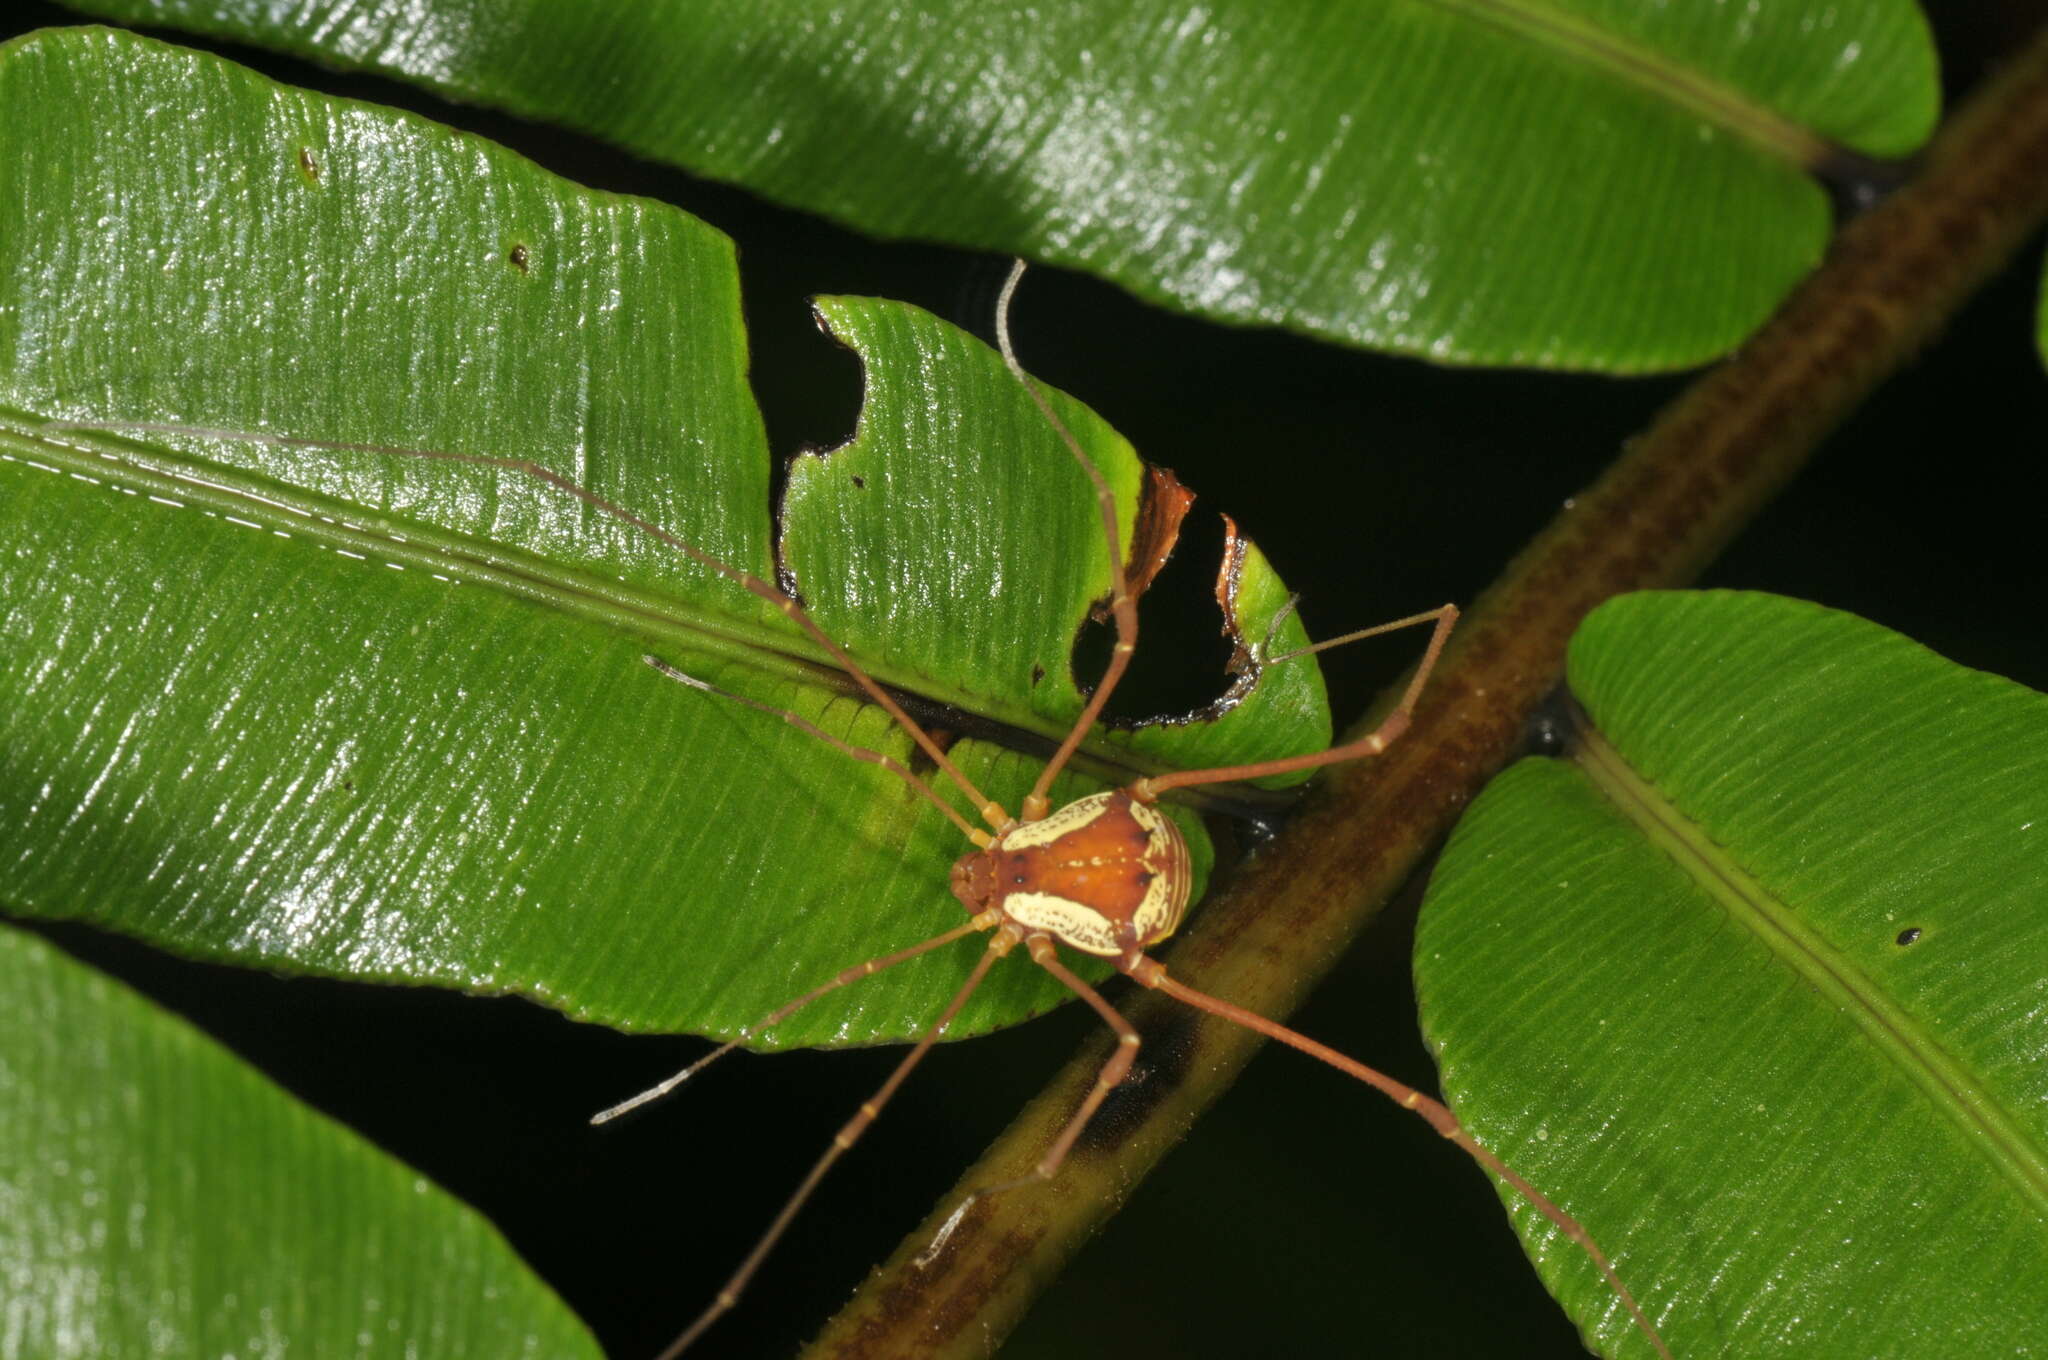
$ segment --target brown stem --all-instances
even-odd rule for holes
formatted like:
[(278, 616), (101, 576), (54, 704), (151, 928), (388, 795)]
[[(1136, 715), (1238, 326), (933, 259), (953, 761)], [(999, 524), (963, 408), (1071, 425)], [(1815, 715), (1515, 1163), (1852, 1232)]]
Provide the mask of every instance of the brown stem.
[[(1375, 762), (1335, 769), (1277, 842), (1212, 894), (1169, 957), (1175, 976), (1273, 1018), (1285, 1017), (1519, 743), (1526, 717), (1557, 682), (1568, 636), (1591, 608), (1617, 592), (1687, 583), (1754, 515), (1876, 385), (1910, 358), (2048, 215), (2048, 35), (2043, 36), (1948, 121), (1910, 185), (1839, 233), (1824, 264), (1740, 352), (1696, 382), (1520, 555), (1471, 611), (1417, 711), (1412, 731)], [(828, 1326), (807, 1354), (836, 1357), (985, 1356), (1187, 1126), (1232, 1082), (1260, 1041), (1229, 1024), (1202, 1019), (1178, 1035), (1194, 1048), (1177, 1083), (1161, 1078), (1120, 1102), (1116, 1128), (1091, 1128), (1067, 1162), (1054, 1193), (1022, 1193), (978, 1203), (927, 1269), (913, 1263), (968, 1190), (1026, 1174), (1091, 1085), (1106, 1056), (1100, 1042), (1083, 1048)], [(1147, 994), (1126, 1007), (1131, 1020), (1148, 1033), (1184, 1015), (1169, 999)]]

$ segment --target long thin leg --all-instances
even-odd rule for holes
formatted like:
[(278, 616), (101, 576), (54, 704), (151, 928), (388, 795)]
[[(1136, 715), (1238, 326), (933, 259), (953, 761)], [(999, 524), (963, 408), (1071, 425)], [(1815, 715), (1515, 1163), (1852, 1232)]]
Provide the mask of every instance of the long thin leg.
[(1286, 773), (1379, 754), (1406, 730), (1414, 707), (1460, 614), (1456, 607), (1450, 604), (1352, 637), (1432, 621), (1436, 624), (1423, 658), (1398, 705), (1374, 731), (1352, 742), (1320, 752), (1256, 763), (1179, 772), (1141, 778), (1129, 787), (1132, 797), (1150, 803), (1161, 793), (1171, 789)]
[(1157, 989), (1191, 1006), (1281, 1042), (1361, 1080), (1427, 1121), (1438, 1132), (1504, 1181), (1576, 1243), (1597, 1266), (1639, 1327), (1666, 1360), (1672, 1354), (1588, 1231), (1469, 1134), (1447, 1107), (1409, 1086), (1270, 1019), (1187, 986), (1168, 976), (1164, 965), (1143, 956), (1134, 965), (1120, 967), (1142, 985)]
[(156, 433), (241, 441), (284, 447), (411, 457), (494, 468), (529, 476), (572, 496), (609, 517), (645, 533), (772, 604), (795, 622), (911, 736), (944, 774), (974, 802), (980, 815), (999, 832), (1010, 820), (1006, 811), (987, 797), (946, 755), (928, 733), (835, 641), (818, 626), (793, 598), (754, 574), (728, 564), (656, 524), (529, 459), (284, 436), (266, 433), (164, 423), (103, 421), (51, 421), (41, 427), (47, 430), (95, 430), (119, 433)]
[(759, 1240), (701, 1315), (660, 1354), (656, 1360), (675, 1360), (723, 1313), (732, 1309), (742, 1291), (835, 1162), (858, 1140), (910, 1073), (936, 1043), (999, 958), (1008, 953), (1022, 936), (1014, 925), (1000, 927), (965, 982), (930, 1027), (872, 1097), (840, 1131)]
[(867, 748), (852, 745), (824, 731), (795, 713), (748, 697), (699, 679), (652, 655), (642, 655), (643, 662), (667, 678), (695, 689), (724, 698), (777, 717), (806, 734), (824, 741), (855, 760), (878, 765), (902, 778), (943, 813), (977, 846), (986, 848), (993, 843), (993, 838), (967, 821), (919, 776), (892, 758)]
[(1117, 1035), (1118, 1044), (1099, 1072), (1093, 1087), (1029, 1174), (973, 1190), (961, 1201), (917, 1260), (921, 1268), (936, 1258), (971, 1208), (983, 1200), (1012, 1189), (1053, 1179), (1078, 1137), (1109, 1094), (1126, 1077), (1142, 1042), (1136, 1029), (1090, 985), (1069, 970), (1058, 959), (1051, 939), (1043, 933), (1034, 933), (1023, 941), (1033, 960), (1095, 1010)]
[(1134, 600), (1130, 594), (1117, 521), (1115, 498), (1105, 478), (1018, 360), (1009, 335), (1009, 307), (1026, 265), (1025, 260), (1017, 259), (999, 295), (996, 313), (996, 334), (1005, 363), (1092, 482), (1107, 545), (1112, 584), (1110, 604), (1118, 636), (1106, 670), (1065, 739), (1047, 763), (1022, 806), (1023, 821), (1041, 820), (1049, 810), (1048, 790), (1094, 724), (1127, 669), (1137, 644), (1138, 618)]
[[(1426, 623), (1437, 622), (1445, 610), (1440, 608), (1422, 612), (1327, 639), (1274, 656), (1268, 656), (1263, 663), (1267, 666), (1275, 665), (1303, 656), (1316, 654), (1358, 641)], [(1296, 596), (1289, 600), (1290, 609), (1300, 597)]]
[(724, 1044), (658, 1084), (593, 1116), (589, 1122), (599, 1126), (669, 1094), (683, 1083), (748, 1040), (766, 1032), (828, 993), (951, 943), (973, 933), (994, 928), (1001, 921), (998, 912), (986, 911), (951, 929), (906, 948), (868, 960), (841, 971), (830, 980), (777, 1008), (741, 1031), (740, 1037)]

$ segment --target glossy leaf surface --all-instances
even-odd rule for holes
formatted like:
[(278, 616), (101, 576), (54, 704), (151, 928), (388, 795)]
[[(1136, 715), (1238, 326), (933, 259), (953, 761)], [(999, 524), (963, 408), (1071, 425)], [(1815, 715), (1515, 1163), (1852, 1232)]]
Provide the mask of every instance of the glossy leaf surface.
[(1374, 0), (1337, 6), (1238, 0), (1202, 7), (1148, 0), (1024, 7), (941, 0), (815, 5), (726, 0), (444, 0), (395, 6), (366, 0), (100, 0), (77, 7), (99, 15), (191, 28), (420, 81), (453, 96), (564, 123), (869, 231), (1020, 253), (1097, 272), (1146, 297), (1229, 322), (1270, 324), (1445, 360), (1637, 371), (1693, 364), (1733, 346), (1818, 258), (1830, 227), (1827, 196), (1808, 174), (1824, 164), (1854, 180), (1853, 156), (1902, 156), (1927, 135), (1937, 102), (1933, 54), (1921, 15), (1908, 0), (1728, 6), (1510, 0)]
[(22, 930), (0, 927), (0, 1276), (0, 1353), (42, 1360), (151, 1355), (414, 1357), (597, 1357), (589, 1332), (477, 1213), (350, 1132), (300, 1104), (195, 1029)]
[[(2041, 1003), (2048, 930), (2048, 697), (1962, 667), (1857, 617), (1771, 596), (1718, 593), (1629, 595), (1596, 611), (1573, 641), (1569, 681), (1587, 716), (1572, 760), (1526, 759), (1488, 789), (1457, 830), (1424, 907), (1415, 956), (1425, 1022), (1453, 1105), (1488, 1144), (1573, 1212), (1606, 1248), (1677, 1354), (1924, 1357), (2023, 1353), (2048, 1327), (2048, 1016)], [(1578, 1251), (1509, 1204), (1553, 1289), (1610, 1354), (1648, 1354)], [(1531, 984), (1569, 958), (1563, 986)]]
[[(844, 967), (957, 924), (946, 872), (965, 840), (903, 782), (751, 708), (670, 683), (640, 663), (643, 652), (911, 763), (909, 742), (775, 610), (653, 540), (527, 477), (388, 453), (280, 448), (241, 440), (45, 430), (48, 417), (167, 421), (538, 460), (742, 567), (773, 575), (767, 451), (750, 393), (730, 243), (664, 206), (580, 190), (492, 146), (401, 114), (281, 88), (228, 64), (123, 35), (71, 30), (0, 49), (0, 344), (13, 356), (0, 400), (5, 652), (0, 658), (0, 891), (14, 910), (98, 921), (187, 953), (266, 967), (524, 993), (613, 1026), (732, 1032)], [(779, 560), (825, 626), (958, 733), (953, 758), (1014, 809), (1039, 765), (1012, 749), (1055, 739), (1080, 706), (1067, 655), (1108, 575), (1096, 505), (1083, 474), (991, 350), (914, 308), (838, 298), (822, 314), (865, 363), (870, 396), (855, 443), (792, 472)], [(1314, 668), (1286, 664), (1218, 720), (1090, 744), (1097, 775), (1321, 747), (1329, 725)], [(821, 1003), (782, 1031), (784, 1042), (858, 1042), (915, 1033), (965, 974), (975, 947), (964, 943)], [(1036, 968), (1001, 968), (955, 1033), (1012, 1022), (1061, 998)], [(1121, 496), (1127, 536), (1140, 469), (1129, 447), (1076, 402), (1057, 400)], [(1285, 594), (1252, 550), (1236, 595), (1246, 637), (1260, 643)]]

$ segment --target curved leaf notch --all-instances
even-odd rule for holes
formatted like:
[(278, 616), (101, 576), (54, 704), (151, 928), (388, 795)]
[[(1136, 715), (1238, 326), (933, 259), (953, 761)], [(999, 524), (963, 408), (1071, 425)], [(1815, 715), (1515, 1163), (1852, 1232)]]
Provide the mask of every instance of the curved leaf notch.
[(1696, 364), (1735, 345), (1818, 259), (1831, 227), (1827, 197), (1812, 175), (1911, 152), (1932, 126), (1939, 96), (1927, 24), (1911, 0), (1734, 5), (1592, 0), (1363, 0), (1333, 5), (1122, 0), (998, 7), (967, 0), (856, 0), (827, 7), (656, 0), (570, 5), (491, 0), (374, 6), (294, 0), (74, 0), (79, 8), (156, 25), (172, 24), (419, 81), (456, 97), (570, 125), (867, 231), (1020, 253), (1097, 272), (1142, 296), (1224, 321), (1271, 324), (1442, 360), (1640, 371)]
[[(1586, 715), (1570, 761), (1525, 760), (1489, 788), (1457, 830), (1425, 904), (1415, 961), (1427, 1029), (1458, 1111), (1515, 1166), (1553, 1186), (1641, 1289), (1676, 1354), (1867, 1355), (1874, 1335), (1893, 1356), (2020, 1353), (2048, 1327), (2048, 1015), (2041, 1002), (2048, 920), (2048, 699), (1999, 678), (1965, 670), (1864, 620), (1778, 597), (1720, 593), (1630, 595), (1592, 614), (1571, 645), (1570, 684)], [(1629, 1330), (1598, 1281), (1511, 1202), (1533, 1255), (1581, 1326), (1612, 1341)], [(1560, 955), (1575, 960), (1570, 988), (1531, 994), (1528, 981)]]
[[(580, 190), (495, 147), (404, 115), (282, 88), (222, 62), (106, 31), (70, 31), (0, 50), (0, 304), (0, 467), (6, 650), (0, 661), (0, 893), (15, 910), (94, 919), (188, 953), (272, 967), (526, 993), (593, 1021), (727, 1035), (844, 966), (951, 926), (960, 914), (945, 885), (959, 836), (898, 781), (752, 709), (671, 685), (640, 663), (643, 652), (911, 763), (908, 745), (776, 611), (656, 542), (528, 478), (369, 450), (289, 448), (235, 438), (52, 432), (50, 418), (163, 422), (535, 459), (759, 576), (780, 570), (865, 667), (966, 731), (952, 757), (1013, 805), (1036, 766), (1017, 750), (1063, 730), (1080, 704), (1067, 657), (1092, 602), (1106, 591), (1106, 556), (1085, 478), (992, 352), (915, 308), (844, 298), (820, 303), (825, 322), (863, 358), (871, 382), (858, 438), (793, 470), (779, 541), (770, 529), (765, 436), (749, 391), (732, 246), (717, 232), (666, 206)], [(1116, 770), (1220, 763), (1321, 747), (1329, 724), (1315, 668), (1289, 663), (1212, 721), (1095, 740), (1063, 797)], [(932, 1014), (968, 963), (940, 954), (893, 971), (787, 1025), (781, 1042), (860, 1042), (904, 1036)], [(1127, 542), (1141, 476), (1130, 447), (1076, 401), (1056, 398), (1119, 494)], [(1057, 987), (1020, 967), (983, 991), (955, 1033), (1009, 1023), (1058, 999)], [(1244, 636), (1262, 644), (1286, 593), (1248, 549), (1234, 596)], [(1283, 649), (1305, 640), (1290, 613), (1271, 639)]]

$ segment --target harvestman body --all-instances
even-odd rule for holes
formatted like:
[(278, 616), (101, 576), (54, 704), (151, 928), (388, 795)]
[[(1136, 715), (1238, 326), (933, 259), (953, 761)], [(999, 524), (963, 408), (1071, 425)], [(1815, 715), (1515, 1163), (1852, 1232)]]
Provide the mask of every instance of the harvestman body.
[(972, 1205), (991, 1195), (1052, 1179), (1091, 1117), (1130, 1070), (1141, 1042), (1138, 1032), (1105, 998), (1060, 961), (1055, 944), (1106, 959), (1137, 983), (1300, 1050), (1378, 1089), (1504, 1180), (1584, 1250), (1661, 1356), (1672, 1354), (1586, 1230), (1468, 1134), (1445, 1106), (1420, 1092), (1267, 1018), (1185, 986), (1144, 951), (1177, 930), (1189, 905), (1192, 883), (1188, 849), (1175, 824), (1152, 805), (1170, 789), (1269, 776), (1377, 755), (1401, 735), (1459, 614), (1449, 605), (1265, 660), (1268, 665), (1394, 629), (1434, 623), (1427, 649), (1398, 706), (1370, 734), (1319, 753), (1138, 779), (1124, 789), (1090, 795), (1053, 810), (1046, 794), (1102, 712), (1136, 650), (1137, 614), (1123, 562), (1114, 499), (1105, 479), (1017, 361), (1008, 335), (1007, 310), (1025, 265), (1020, 260), (1005, 283), (997, 307), (997, 334), (1005, 362), (1092, 482), (1109, 551), (1116, 641), (1105, 673), (1014, 817), (975, 786), (925, 730), (784, 592), (534, 462), (519, 459), (134, 422), (53, 422), (49, 428), (194, 434), (298, 447), (412, 456), (493, 467), (534, 477), (653, 537), (775, 605), (819, 644), (973, 804), (989, 830), (974, 826), (914, 772), (880, 752), (851, 746), (796, 715), (714, 686), (650, 656), (644, 661), (677, 682), (774, 715), (857, 759), (884, 766), (942, 811), (974, 845), (951, 869), (951, 888), (969, 919), (923, 942), (855, 965), (771, 1013), (687, 1069), (593, 1118), (599, 1124), (665, 1095), (712, 1062), (830, 992), (978, 932), (993, 934), (964, 983), (872, 1098), (849, 1120), (706, 1310), (656, 1360), (674, 1360), (730, 1308), (832, 1165), (849, 1149), (946, 1029), (996, 962), (1021, 944), (1030, 958), (1099, 1014), (1119, 1039), (1091, 1089), (1029, 1175), (976, 1191), (956, 1209), (922, 1259), (933, 1257)]

